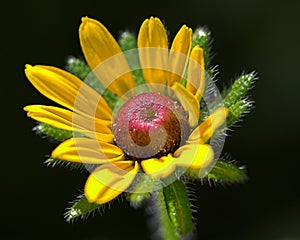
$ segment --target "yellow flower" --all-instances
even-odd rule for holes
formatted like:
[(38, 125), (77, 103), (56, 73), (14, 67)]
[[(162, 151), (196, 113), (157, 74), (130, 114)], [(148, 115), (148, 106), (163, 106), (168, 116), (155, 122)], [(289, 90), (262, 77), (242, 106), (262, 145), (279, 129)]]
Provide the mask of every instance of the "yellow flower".
[[(131, 184), (138, 173), (144, 173), (154, 178), (166, 178), (179, 167), (194, 171), (198, 171), (211, 163), (214, 157), (214, 152), (208, 142), (218, 127), (224, 123), (228, 112), (226, 108), (220, 108), (215, 111), (198, 126), (201, 97), (205, 87), (204, 63), (203, 50), (198, 45), (191, 49), (192, 41), (192, 30), (185, 25), (181, 27), (174, 39), (170, 49), (168, 49), (168, 40), (165, 28), (159, 19), (151, 17), (143, 22), (139, 32), (137, 41), (140, 61), (144, 77), (151, 93), (136, 94), (135, 83), (128, 64), (125, 57), (116, 41), (105, 27), (98, 21), (85, 17), (82, 21), (79, 31), (81, 45), (86, 61), (104, 86), (121, 98), (127, 101), (115, 116), (104, 98), (75, 76), (68, 72), (54, 67), (46, 66), (34, 66), (26, 65), (25, 75), (38, 91), (64, 108), (40, 105), (31, 105), (24, 108), (28, 112), (28, 116), (36, 120), (58, 128), (75, 132), (81, 134), (63, 142), (52, 152), (51, 156), (66, 161), (97, 165), (86, 181), (85, 188), (85, 195), (89, 201), (100, 204), (110, 201), (126, 190)], [(154, 153), (148, 156), (146, 151), (144, 156), (134, 156), (136, 147), (143, 149), (149, 143), (158, 148), (159, 153)], [(132, 124), (133, 113), (130, 109), (136, 107), (139, 115), (142, 108), (147, 117)], [(134, 127), (143, 126), (138, 129), (126, 129), (127, 120)], [(159, 145), (161, 137), (166, 137), (166, 143)], [(162, 93), (159, 86), (165, 86), (166, 92)], [(182, 83), (186, 73), (186, 84)], [(160, 117), (160, 123), (156, 121), (155, 117)], [(150, 136), (150, 142), (144, 139)], [(131, 93), (128, 98), (127, 92)], [(130, 141), (134, 143), (129, 146)]]

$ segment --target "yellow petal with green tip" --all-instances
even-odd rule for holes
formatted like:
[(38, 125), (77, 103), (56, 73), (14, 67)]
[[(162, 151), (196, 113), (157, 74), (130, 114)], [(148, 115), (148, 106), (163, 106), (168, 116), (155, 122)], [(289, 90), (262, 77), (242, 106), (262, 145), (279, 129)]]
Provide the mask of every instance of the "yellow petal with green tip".
[(213, 135), (218, 128), (224, 124), (225, 124), (226, 118), (228, 114), (228, 109), (224, 107), (221, 107), (216, 110), (200, 124), (200, 126), (195, 129), (191, 134), (187, 142), (190, 143), (196, 143), (203, 144), (207, 142)]
[(94, 72), (103, 85), (116, 94), (121, 97), (123, 97), (125, 93), (129, 91), (135, 87), (135, 84), (127, 62), (117, 42), (104, 25), (96, 20), (84, 17), (80, 26), (79, 31), (80, 42), (85, 58), (87, 62), (90, 67)]
[(102, 204), (110, 201), (115, 198), (127, 189), (130, 185), (134, 179), (139, 169), (138, 163), (133, 161), (118, 161), (116, 162), (102, 165), (94, 170), (92, 174), (91, 173), (86, 182), (84, 191), (85, 195), (89, 202), (94, 202), (98, 204)]
[(192, 30), (185, 25), (184, 24), (178, 32), (173, 41), (170, 51), (168, 62), (169, 77), (168, 78), (168, 85), (171, 86), (176, 82), (181, 83), (183, 78), (184, 73), (187, 65), (188, 59), (188, 57), (190, 50), (192, 42)]

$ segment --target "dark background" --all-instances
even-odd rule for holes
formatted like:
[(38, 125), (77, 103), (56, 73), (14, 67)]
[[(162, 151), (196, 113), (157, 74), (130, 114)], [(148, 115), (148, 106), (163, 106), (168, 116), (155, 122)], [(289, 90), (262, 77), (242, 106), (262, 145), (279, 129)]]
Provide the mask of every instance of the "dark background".
[(220, 73), (218, 77), (221, 84), (228, 82), (244, 70), (257, 70), (260, 78), (252, 92), (252, 97), (256, 104), (256, 109), (242, 121), (243, 127), (234, 128), (225, 144), (224, 153), (230, 152), (233, 158), (246, 165), (248, 170), (249, 181), (244, 184), (225, 187), (211, 187), (197, 185), (196, 199), (198, 226), (199, 238), (205, 240), (241, 239), (300, 240), (300, 203), (299, 172), (300, 166), (298, 154), (299, 140), (299, 110), (300, 90), (299, 67), (300, 41), (299, 22), (300, 1), (170, 1), (109, 1), (105, 3), (101, 1), (40, 1), (29, 0), (22, 1), (5, 2), (1, 4), (1, 40), (0, 48), (1, 55), (1, 131), (2, 135), (1, 156), (1, 207), (0, 214), (2, 239), (135, 239), (148, 239), (150, 233), (147, 226), (147, 217), (142, 210), (138, 211), (130, 208), (126, 201), (121, 203), (115, 202), (102, 216), (96, 214), (85, 221), (78, 221), (70, 225), (64, 221), (63, 214), (69, 202), (75, 198), (83, 187), (86, 176), (79, 172), (57, 167), (48, 169), (43, 162), (55, 145), (39, 138), (31, 130), (34, 125), (33, 121), (27, 118), (22, 109), (27, 104), (52, 104), (31, 86), (23, 75), (24, 63), (53, 65), (64, 68), (66, 56), (70, 55), (81, 56), (81, 51), (78, 38), (78, 29), (82, 16), (89, 16), (100, 20), (117, 38), (122, 30), (138, 31), (140, 25), (145, 18), (154, 15), (164, 20), (172, 38), (179, 28), (184, 23), (193, 28), (202, 25), (209, 27), (213, 35), (214, 64), (219, 65)]

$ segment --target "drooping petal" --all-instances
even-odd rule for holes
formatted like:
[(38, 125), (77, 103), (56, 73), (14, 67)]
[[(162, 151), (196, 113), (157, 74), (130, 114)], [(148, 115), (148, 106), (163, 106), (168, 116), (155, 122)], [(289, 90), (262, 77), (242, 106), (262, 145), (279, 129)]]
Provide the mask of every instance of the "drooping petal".
[(205, 77), (204, 60), (203, 49), (197, 45), (193, 48), (191, 52), (188, 70), (188, 76), (187, 80), (186, 89), (194, 95), (198, 101), (200, 101), (205, 87)]
[(188, 57), (190, 50), (192, 42), (192, 30), (185, 25), (184, 24), (178, 32), (173, 41), (170, 51), (168, 62), (168, 70), (170, 71), (168, 79), (168, 85), (171, 86), (176, 82), (181, 83), (183, 78), (184, 73), (187, 65), (188, 59)]
[(183, 146), (176, 150), (174, 154), (170, 154), (159, 159), (155, 158), (144, 160), (140, 163), (145, 173), (155, 179), (161, 178), (165, 178), (171, 174), (175, 171), (176, 167), (182, 167), (186, 169), (195, 170), (199, 170), (207, 166), (212, 161), (214, 157), (214, 153), (210, 145), (192, 144), (188, 144)]
[(145, 173), (155, 179), (160, 178), (164, 178), (168, 176), (175, 170), (176, 166), (174, 160), (174, 159), (170, 153), (168, 156), (161, 157), (160, 159), (155, 158), (143, 160), (141, 163), (141, 165)]
[(50, 106), (38, 105), (25, 106), (24, 110), (27, 111), (27, 116), (32, 118), (39, 122), (42, 122), (58, 128), (70, 131), (81, 133), (89, 137), (98, 139), (104, 142), (112, 142), (114, 138), (111, 129), (111, 122), (105, 120), (97, 119), (87, 116), (83, 116), (65, 109)]
[(195, 129), (191, 134), (187, 142), (197, 144), (197, 143), (202, 144), (206, 143), (213, 135), (216, 130), (217, 129), (224, 124), (225, 124), (226, 118), (228, 114), (228, 109), (224, 107), (221, 107), (216, 110), (200, 124), (200, 126)]
[(167, 68), (168, 60), (168, 40), (167, 36), (166, 31), (161, 21), (157, 18), (151, 17), (150, 19), (146, 19), (142, 24), (139, 32), (137, 42), (139, 50), (139, 56), (143, 73), (147, 83), (166, 84), (167, 78), (166, 72)]
[(110, 90), (116, 94), (121, 97), (128, 91), (134, 88), (135, 84), (127, 62), (117, 42), (106, 28), (99, 22), (93, 19), (87, 17), (83, 17), (79, 30), (80, 43), (86, 60), (88, 64), (94, 72), (100, 81)]
[(171, 88), (173, 90), (172, 92), (179, 101), (185, 110), (188, 112), (189, 116), (189, 123), (191, 127), (193, 127), (197, 125), (199, 117), (200, 111), (200, 105), (199, 103), (193, 94), (192, 94), (184, 88), (182, 84), (176, 82)]
[(176, 165), (179, 166), (188, 168), (193, 169), (198, 169), (206, 167), (213, 159), (214, 158), (214, 154), (213, 150), (210, 145), (194, 144), (186, 144), (175, 151), (174, 156), (176, 160)]
[(45, 96), (59, 104), (73, 111), (100, 119), (111, 121), (112, 117), (112, 112), (110, 108), (104, 99), (92, 89), (85, 84), (79, 79), (73, 75), (63, 70), (54, 67), (46, 66), (34, 66), (26, 65), (25, 74), (29, 80), (37, 90)]
[(119, 161), (124, 159), (124, 154), (121, 149), (116, 146), (112, 144), (97, 141), (93, 139), (83, 138), (77, 137), (79, 138), (72, 138), (67, 140), (63, 142), (52, 152), (51, 157), (56, 158), (67, 161), (74, 162), (92, 164), (101, 164), (114, 161)]
[(94, 170), (92, 174), (88, 178), (86, 182), (84, 191), (85, 195), (89, 202), (94, 202), (98, 204), (102, 204), (110, 201), (119, 195), (127, 189), (130, 185), (134, 179), (139, 169), (139, 164), (135, 161), (118, 161), (116, 162), (102, 165)]

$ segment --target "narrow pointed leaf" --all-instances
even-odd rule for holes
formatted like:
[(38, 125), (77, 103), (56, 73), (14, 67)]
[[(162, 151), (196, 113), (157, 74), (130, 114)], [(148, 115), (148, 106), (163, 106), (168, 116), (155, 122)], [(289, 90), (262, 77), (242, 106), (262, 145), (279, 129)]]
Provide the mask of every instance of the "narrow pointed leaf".
[(247, 176), (245, 170), (233, 164), (224, 161), (218, 160), (215, 165), (208, 175), (206, 177), (207, 179), (217, 181), (215, 182), (228, 183), (233, 183), (244, 182), (247, 178)]
[[(246, 170), (241, 167), (235, 166), (237, 165), (222, 160), (218, 160), (214, 166), (208, 174), (203, 178), (201, 179), (208, 180), (213, 180), (214, 182), (230, 184), (237, 183), (241, 183), (247, 180)], [(195, 172), (197, 171), (188, 170), (185, 175), (194, 179), (199, 179), (199, 171)]]
[(90, 170), (94, 169), (95, 166), (93, 165), (84, 164), (76, 162), (71, 162), (56, 158), (50, 158), (45, 161), (45, 164), (47, 164), (47, 166), (56, 167), (56, 166), (60, 167), (64, 167), (68, 168), (72, 170), (86, 171), (90, 171)]
[(168, 214), (171, 222), (177, 232), (181, 236), (185, 236), (191, 232), (193, 228), (192, 216), (191, 211), (191, 205), (188, 198), (186, 190), (183, 183), (181, 181), (177, 180), (163, 189)]
[(227, 120), (227, 127), (229, 127), (231, 126), (243, 116), (245, 112), (251, 108), (251, 102), (246, 100), (239, 100), (241, 101), (237, 101), (236, 103), (229, 107), (229, 114)]
[(76, 199), (72, 206), (69, 208), (65, 214), (65, 218), (67, 222), (69, 222), (80, 217), (82, 218), (94, 212), (94, 211), (103, 207), (103, 205), (100, 205), (93, 203), (88, 202), (88, 201), (84, 195), (80, 195), (78, 199)]
[(256, 78), (255, 74), (254, 73), (250, 73), (250, 74), (243, 75), (236, 79), (232, 85), (226, 92), (225, 97), (224, 95), (223, 102), (224, 106), (229, 107), (236, 103), (238, 101), (243, 99), (247, 93), (251, 88)]
[(159, 222), (159, 230), (161, 237), (160, 239), (165, 239), (180, 240), (182, 239), (179, 233), (178, 234), (178, 229), (175, 229), (175, 227), (172, 222), (170, 218), (165, 196), (163, 190), (161, 189), (162, 190), (158, 190), (158, 193), (156, 201), (157, 201), (156, 205)]
[(58, 141), (64, 141), (72, 137), (73, 137), (73, 133), (70, 131), (65, 130), (54, 127), (48, 124), (42, 123), (38, 123), (38, 125), (34, 127), (34, 129), (32, 130), (36, 131), (37, 134), (48, 137), (50, 139)]

